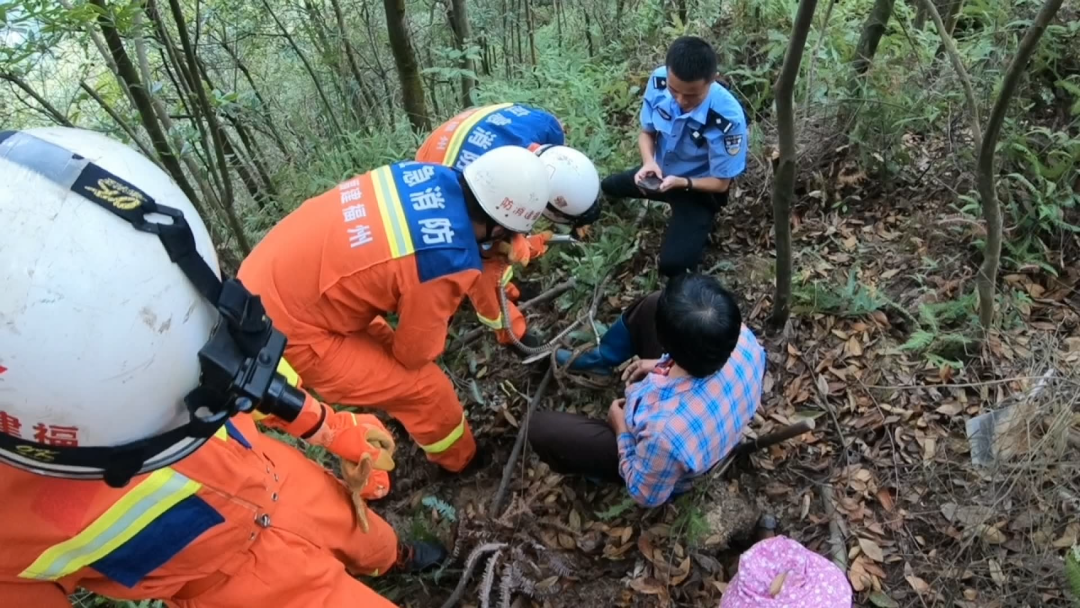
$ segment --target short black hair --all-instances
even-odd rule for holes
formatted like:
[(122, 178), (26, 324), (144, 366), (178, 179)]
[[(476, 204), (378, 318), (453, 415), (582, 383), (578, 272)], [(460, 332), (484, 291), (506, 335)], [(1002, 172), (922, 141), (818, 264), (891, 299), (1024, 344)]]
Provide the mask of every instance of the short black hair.
[(706, 80), (710, 82), (714, 81), (717, 71), (717, 60), (715, 52), (711, 45), (700, 37), (686, 36), (677, 39), (669, 46), (665, 62), (667, 69), (682, 81), (690, 82)]
[(720, 370), (727, 362), (738, 343), (741, 331), (742, 319), (736, 300), (715, 278), (702, 274), (684, 273), (669, 280), (659, 299), (656, 317), (657, 334), (661, 345), (677, 364), (695, 377), (706, 377)]

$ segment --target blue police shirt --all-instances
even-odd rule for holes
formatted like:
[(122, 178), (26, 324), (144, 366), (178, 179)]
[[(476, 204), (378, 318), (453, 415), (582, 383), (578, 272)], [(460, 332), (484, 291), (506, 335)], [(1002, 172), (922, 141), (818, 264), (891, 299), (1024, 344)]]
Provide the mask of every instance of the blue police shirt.
[(745, 170), (748, 145), (747, 125), (742, 107), (732, 94), (718, 83), (712, 83), (708, 96), (698, 107), (689, 112), (684, 112), (667, 89), (667, 67), (660, 67), (652, 73), (645, 92), (640, 118), (643, 131), (656, 134), (656, 160), (665, 176), (669, 175), (692, 178), (709, 177), (728, 179), (736, 178)]

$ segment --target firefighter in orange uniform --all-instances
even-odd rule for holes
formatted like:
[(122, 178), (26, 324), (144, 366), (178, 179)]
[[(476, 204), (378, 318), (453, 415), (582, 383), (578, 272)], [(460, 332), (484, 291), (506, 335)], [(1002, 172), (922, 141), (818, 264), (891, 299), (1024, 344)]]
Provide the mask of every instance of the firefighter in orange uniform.
[[(65, 608), (77, 586), (120, 600), (161, 599), (181, 608), (394, 606), (354, 577), (383, 573), (392, 568), (423, 569), (446, 557), (443, 548), (425, 543), (400, 544), (392, 527), (362, 504), (387, 492), (385, 472), (393, 468), (394, 441), (376, 417), (335, 412), (299, 389), (300, 380), (282, 356), (285, 340), (265, 316), (259, 300), (234, 279), (221, 280), (212, 242), (195, 209), (168, 175), (127, 146), (93, 132), (62, 128), (0, 133), (0, 215), (19, 227), (4, 240), (0, 301), (0, 379), (0, 606), (19, 608)], [(350, 488), (294, 448), (259, 433), (255, 418), (339, 455), (343, 468), (360, 471)]]
[[(462, 172), (443, 166), (409, 161), (372, 170), (308, 201), (273, 228), (243, 263), (238, 275), (245, 285), (260, 296), (275, 325), (288, 337), (287, 357), (309, 386), (330, 403), (381, 408), (400, 421), (429, 459), (450, 472), (461, 472), (475, 455), (476, 445), (453, 385), (434, 361), (443, 352), (450, 318), (481, 273), (480, 249), (518, 233), (527, 233), (546, 207), (548, 185), (542, 161), (525, 149), (506, 147), (484, 154)], [(388, 313), (398, 314), (396, 330), (386, 322)]]
[[(543, 214), (552, 222), (580, 228), (599, 219), (600, 209), (598, 198), (600, 183), (594, 164), (582, 152), (566, 146), (563, 125), (555, 116), (541, 109), (521, 104), (503, 103), (465, 110), (435, 130), (420, 147), (415, 160), (446, 165), (462, 170), (486, 151), (506, 146), (524, 147), (535, 153), (544, 163), (549, 180), (550, 200)], [(553, 232), (546, 232), (516, 240), (504, 247), (509, 260), (496, 256), (484, 256), (483, 274), (468, 294), (481, 322), (494, 330), (500, 343), (508, 344), (512, 341), (503, 321), (499, 293), (504, 288), (508, 296), (509, 326), (518, 339), (530, 343), (525, 319), (514, 303), (520, 294), (511, 281), (513, 268), (506, 261), (524, 266), (545, 252)]]

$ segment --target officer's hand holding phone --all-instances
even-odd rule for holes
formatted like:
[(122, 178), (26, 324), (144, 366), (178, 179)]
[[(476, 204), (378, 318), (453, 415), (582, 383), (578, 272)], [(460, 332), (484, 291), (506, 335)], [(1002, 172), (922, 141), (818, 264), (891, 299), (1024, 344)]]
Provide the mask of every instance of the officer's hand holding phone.
[(662, 182), (663, 176), (662, 171), (655, 161), (644, 164), (636, 173), (634, 179), (639, 188), (646, 192), (659, 192), (659, 187)]

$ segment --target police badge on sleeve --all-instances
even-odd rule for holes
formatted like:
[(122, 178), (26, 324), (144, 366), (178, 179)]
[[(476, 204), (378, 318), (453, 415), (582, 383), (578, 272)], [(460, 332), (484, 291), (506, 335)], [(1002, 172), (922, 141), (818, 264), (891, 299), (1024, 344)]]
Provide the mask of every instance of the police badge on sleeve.
[(743, 139), (743, 135), (726, 135), (724, 138), (724, 143), (727, 153), (732, 156), (736, 156), (741, 150)]

